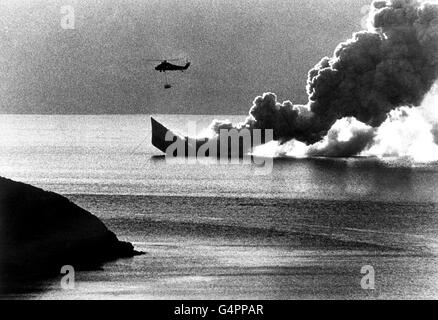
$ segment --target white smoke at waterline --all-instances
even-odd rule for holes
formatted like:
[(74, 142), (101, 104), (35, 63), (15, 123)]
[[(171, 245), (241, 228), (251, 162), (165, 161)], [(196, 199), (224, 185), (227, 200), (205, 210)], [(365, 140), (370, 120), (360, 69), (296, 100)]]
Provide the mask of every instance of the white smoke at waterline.
[(419, 108), (409, 108), (405, 107), (399, 108), (391, 112), (388, 118), (378, 129), (376, 135), (370, 148), (362, 153), (363, 155), (374, 156), (381, 158), (408, 158), (416, 162), (431, 162), (438, 161), (438, 150), (436, 130), (438, 126), (438, 97), (436, 85), (425, 99)]
[(252, 154), (268, 157), (291, 157), (296, 158), (319, 157), (341, 157), (362, 156), (384, 158), (406, 158), (414, 162), (424, 163), (438, 161), (438, 85), (435, 85), (426, 97), (420, 107), (415, 108), (409, 107), (400, 107), (390, 112), (386, 121), (379, 128), (374, 128), (359, 121), (352, 117), (339, 120), (333, 125), (326, 136), (320, 141), (311, 145), (307, 145), (297, 140), (292, 140), (283, 144), (276, 141), (255, 148)]

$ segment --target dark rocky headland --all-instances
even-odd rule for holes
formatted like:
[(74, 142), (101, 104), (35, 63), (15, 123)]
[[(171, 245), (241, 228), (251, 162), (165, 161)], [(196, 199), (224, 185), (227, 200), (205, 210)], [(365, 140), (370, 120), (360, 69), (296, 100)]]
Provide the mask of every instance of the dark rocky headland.
[(63, 196), (28, 185), (0, 177), (0, 288), (18, 279), (39, 279), (53, 275), (59, 275), (61, 267), (65, 265), (71, 265), (78, 270), (99, 268), (104, 262), (120, 258), (132, 257), (139, 254), (130, 243), (119, 241), (114, 233), (109, 230), (98, 218), (73, 203)]

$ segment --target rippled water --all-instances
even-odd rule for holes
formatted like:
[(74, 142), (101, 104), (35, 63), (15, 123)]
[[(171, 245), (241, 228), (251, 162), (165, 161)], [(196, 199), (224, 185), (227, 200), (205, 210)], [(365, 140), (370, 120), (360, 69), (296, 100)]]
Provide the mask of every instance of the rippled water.
[[(437, 237), (438, 233), (437, 204), (438, 166), (434, 164), (415, 164), (405, 160), (381, 160), (369, 158), (343, 159), (277, 159), (271, 171), (263, 175), (255, 174), (254, 166), (189, 164), (168, 163), (150, 144), (150, 116), (36, 116), (0, 115), (0, 175), (61, 193), (99, 217), (122, 239), (134, 242), (137, 249), (145, 251), (146, 255), (105, 264), (103, 271), (78, 272), (77, 288), (71, 292), (60, 290), (59, 278), (36, 285), (23, 297), (44, 298), (271, 298), (405, 298), (438, 297)], [(157, 115), (157, 119), (172, 128), (182, 131), (195, 121), (200, 132), (216, 117)], [(368, 263), (376, 269), (376, 289), (373, 293), (362, 290), (360, 268)], [(220, 116), (236, 122), (245, 118)]]

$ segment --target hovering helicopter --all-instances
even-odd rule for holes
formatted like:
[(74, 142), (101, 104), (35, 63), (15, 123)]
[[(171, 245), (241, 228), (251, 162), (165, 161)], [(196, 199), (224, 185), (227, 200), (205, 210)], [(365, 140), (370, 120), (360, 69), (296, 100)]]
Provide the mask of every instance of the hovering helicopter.
[(164, 86), (165, 89), (169, 89), (173, 86), (169, 84), (166, 72), (173, 71), (179, 71), (183, 72), (189, 68), (191, 64), (191, 63), (187, 61), (187, 62), (184, 66), (180, 65), (176, 65), (169, 62), (170, 61), (178, 61), (182, 59), (171, 59), (169, 60), (148, 60), (151, 61), (158, 61), (162, 62), (157, 66), (156, 65), (155, 70), (161, 72), (159, 73), (164, 72), (166, 77), (166, 82)]
[(163, 60), (155, 69), (155, 70), (160, 72), (173, 71), (179, 71), (183, 72), (189, 68), (191, 64), (192, 63), (188, 62), (183, 66), (175, 65), (170, 63), (166, 60)]

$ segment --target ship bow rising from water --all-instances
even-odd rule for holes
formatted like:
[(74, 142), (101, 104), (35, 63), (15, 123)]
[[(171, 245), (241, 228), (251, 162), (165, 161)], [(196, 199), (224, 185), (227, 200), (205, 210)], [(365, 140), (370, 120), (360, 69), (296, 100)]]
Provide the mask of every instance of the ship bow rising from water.
[(152, 117), (151, 116), (152, 136), (152, 145), (168, 156), (177, 157), (216, 157), (221, 158), (226, 157), (231, 158), (236, 157), (241, 158), (250, 154), (253, 148), (257, 146), (273, 140), (272, 135), (265, 131), (260, 131), (246, 129), (242, 130), (221, 130), (221, 133), (211, 138), (194, 138), (187, 136), (181, 135), (169, 129)]

